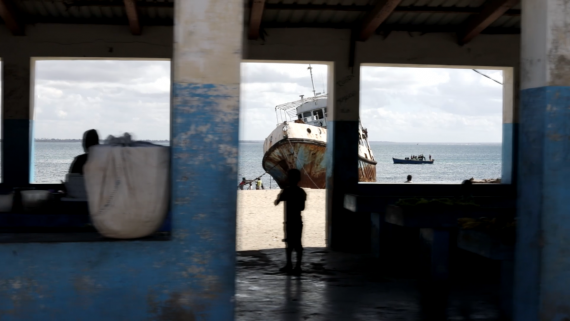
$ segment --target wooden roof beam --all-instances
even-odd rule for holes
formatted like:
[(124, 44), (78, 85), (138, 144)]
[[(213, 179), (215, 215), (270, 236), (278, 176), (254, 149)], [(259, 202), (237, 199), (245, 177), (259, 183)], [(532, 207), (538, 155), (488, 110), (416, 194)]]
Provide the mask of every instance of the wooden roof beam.
[(480, 34), (483, 30), (489, 26), (514, 6), (520, 2), (520, 0), (487, 0), (482, 7), (480, 14), (472, 16), (467, 20), (464, 27), (459, 33), (459, 41), (460, 45), (464, 45)]
[(253, 0), (252, 3), (250, 13), (249, 29), (248, 34), (248, 39), (253, 40), (259, 39), (261, 22), (265, 6), (265, 0)]
[[(367, 12), (373, 10), (375, 6), (369, 5), (332, 5), (296, 4), (273, 4), (269, 3), (265, 5), (265, 10), (281, 10), (304, 11), (323, 11), (346, 12)], [(398, 6), (394, 11), (394, 13), (424, 13), (447, 14), (479, 14), (482, 8), (474, 7), (462, 7), (418, 6)], [(521, 14), (520, 10), (509, 10), (504, 14), (507, 16), (520, 16)], [(246, 8), (250, 8), (249, 4)]]
[(140, 23), (140, 20), (137, 7), (136, 0), (124, 0), (125, 10), (126, 10), (126, 14), (128, 18), (130, 30), (133, 35), (141, 35), (142, 33), (142, 27)]
[(357, 34), (357, 39), (361, 41), (366, 41), (375, 31), (393, 12), (402, 0), (380, 0), (370, 12), (366, 16), (363, 20), (362, 24)]
[(8, 29), (12, 32), (13, 35), (24, 35), (24, 26), (20, 23), (17, 15), (13, 5), (9, 0), (0, 0), (0, 16), (6, 25)]

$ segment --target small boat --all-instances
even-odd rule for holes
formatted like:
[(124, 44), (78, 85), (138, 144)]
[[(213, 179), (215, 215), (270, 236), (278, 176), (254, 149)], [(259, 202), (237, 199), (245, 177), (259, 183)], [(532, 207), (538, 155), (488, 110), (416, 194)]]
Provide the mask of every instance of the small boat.
[(432, 164), (434, 163), (434, 159), (430, 160), (425, 160), (411, 159), (402, 159), (392, 158), (395, 165), (396, 164)]

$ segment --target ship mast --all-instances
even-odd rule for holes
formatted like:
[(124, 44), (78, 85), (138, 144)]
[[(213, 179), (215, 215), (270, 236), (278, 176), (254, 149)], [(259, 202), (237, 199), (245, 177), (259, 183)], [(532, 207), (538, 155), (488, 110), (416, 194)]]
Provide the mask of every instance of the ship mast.
[(309, 67), (307, 68), (310, 72), (311, 79), (313, 92), (314, 96), (315, 97), (316, 97), (316, 93), (314, 83), (312, 71), (312, 67), (309, 63)]

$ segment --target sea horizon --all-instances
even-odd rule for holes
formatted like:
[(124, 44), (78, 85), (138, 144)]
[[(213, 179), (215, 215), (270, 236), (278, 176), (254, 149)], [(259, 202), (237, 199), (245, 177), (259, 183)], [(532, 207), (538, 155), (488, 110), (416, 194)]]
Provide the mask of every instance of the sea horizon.
[[(414, 182), (421, 183), (454, 183), (458, 184), (465, 179), (473, 177), (477, 179), (494, 178), (501, 178), (501, 143), (491, 143), (487, 142), (479, 143), (417, 143), (407, 142), (403, 143), (393, 142), (371, 141), (370, 145), (376, 162), (376, 182), (381, 183), (402, 183), (407, 175), (413, 175)], [(36, 139), (34, 145), (34, 183), (57, 183), (64, 179), (70, 164), (74, 158), (84, 152), (79, 139)], [(261, 177), (266, 187), (278, 188), (262, 167), (263, 153), (263, 140), (241, 140), (239, 148), (238, 174), (236, 178), (236, 184), (243, 177), (250, 179)], [(428, 165), (394, 165), (392, 158), (402, 158), (421, 154), (432, 157), (436, 163)], [(154, 143), (168, 146), (171, 141), (163, 140)]]
[[(409, 145), (418, 144), (442, 144), (465, 145), (490, 144), (497, 145), (501, 145), (503, 142), (405, 142), (389, 141), (385, 141), (369, 140), (370, 143), (400, 144), (411, 144)], [(48, 138), (39, 138), (33, 140), (36, 142), (81, 142), (83, 139), (70, 139)], [(135, 139), (139, 141), (156, 142), (170, 142), (170, 139), (162, 139), (164, 140), (156, 139)], [(239, 140), (239, 143), (263, 143), (265, 140)], [(0, 143), (2, 140), (0, 138)]]
[[(381, 141), (369, 140), (370, 143), (377, 143), (398, 144), (451, 144), (455, 145), (472, 144), (493, 144), (500, 145), (503, 143), (501, 142), (407, 142), (385, 141)], [(263, 140), (241, 140), (238, 142), (243, 143), (262, 143), (265, 141)]]

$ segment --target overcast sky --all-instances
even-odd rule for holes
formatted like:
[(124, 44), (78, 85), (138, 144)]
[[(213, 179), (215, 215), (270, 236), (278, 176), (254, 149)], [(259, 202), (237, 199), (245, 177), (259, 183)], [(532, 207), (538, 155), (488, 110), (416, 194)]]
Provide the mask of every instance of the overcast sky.
[(111, 135), (120, 135), (125, 132), (131, 133), (138, 139), (169, 139), (170, 61), (117, 61), (47, 60), (36, 62), (35, 110), (34, 120), (36, 138), (71, 138), (80, 139), (85, 130), (93, 128), (98, 129), (101, 139)]
[[(80, 138), (86, 129), (97, 128), (101, 137), (129, 132), (139, 139), (169, 139), (170, 65), (169, 61), (74, 61), (49, 60), (36, 62), (35, 110), (35, 138)], [(371, 140), (378, 141), (411, 142), (501, 142), (502, 86), (468, 69), (362, 67), (361, 78), (361, 117), (364, 127), (368, 128)], [(299, 95), (312, 96), (311, 81), (307, 64), (287, 64), (243, 63), (242, 68), (240, 140), (263, 140), (275, 127), (276, 121), (274, 106), (299, 99)], [(325, 65), (313, 65), (313, 73), (316, 92), (322, 92), (326, 87), (326, 77), (327, 69)], [(500, 70), (479, 70), (500, 81), (503, 77)]]

